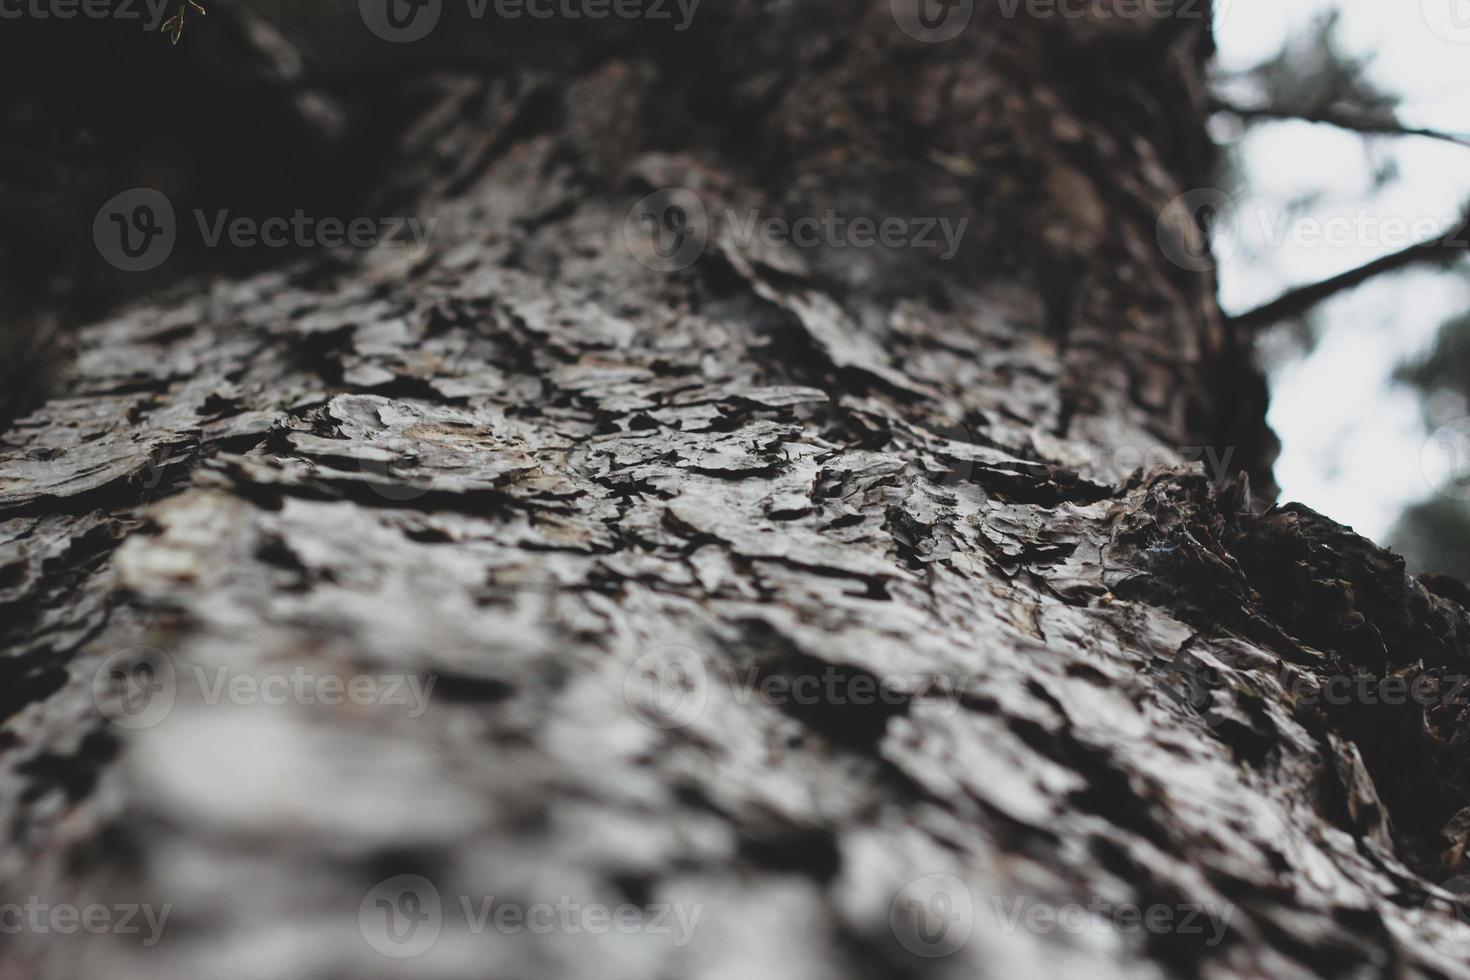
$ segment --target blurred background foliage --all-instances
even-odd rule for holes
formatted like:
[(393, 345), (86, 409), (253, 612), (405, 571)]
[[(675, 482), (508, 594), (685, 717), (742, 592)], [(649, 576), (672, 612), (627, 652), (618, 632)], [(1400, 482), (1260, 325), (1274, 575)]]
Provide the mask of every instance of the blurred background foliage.
[[(1404, 123), (1400, 112), (1403, 99), (1372, 78), (1373, 57), (1350, 53), (1342, 38), (1342, 12), (1334, 7), (1322, 13), (1289, 38), (1278, 52), (1246, 69), (1221, 73), (1216, 81), (1218, 116), (1237, 136), (1253, 128), (1292, 120), (1333, 127), (1360, 135), (1367, 190), (1378, 191), (1402, 179), (1393, 145), (1400, 139), (1431, 139), (1465, 146), (1465, 166), (1470, 169), (1470, 146), (1462, 134), (1434, 131)], [(1423, 472), (1403, 472), (1403, 484), (1428, 490), (1404, 508), (1383, 542), (1404, 554), (1412, 570), (1448, 573), (1470, 581), (1470, 500), (1462, 488), (1470, 488), (1470, 427), (1441, 429), (1445, 422), (1470, 414), (1470, 310), (1445, 318), (1428, 350), (1405, 355), (1392, 366), (1392, 380), (1421, 399), (1425, 432), (1440, 431), (1425, 444), (1425, 452), (1441, 455), (1438, 484), (1426, 488)], [(1328, 331), (1341, 327), (1319, 306), (1267, 329), (1262, 346), (1266, 357), (1290, 361), (1308, 356)], [(1238, 138), (1223, 158), (1222, 187), (1243, 194), (1252, 181), (1251, 169), (1239, 152)], [(1439, 255), (1407, 261), (1396, 272), (1418, 265), (1440, 269), (1439, 274), (1470, 280), (1470, 268), (1461, 252), (1442, 250)], [(1315, 189), (1286, 205), (1295, 216), (1320, 206), (1329, 189)], [(1331, 500), (1306, 500), (1308, 504), (1332, 515)], [(1407, 276), (1399, 276), (1398, 288), (1412, 288)], [(1255, 256), (1268, 264), (1270, 256)], [(1418, 12), (1405, 9), (1406, 18)]]
[[(1470, 498), (1470, 429), (1451, 425), (1431, 437), (1425, 452), (1441, 454), (1448, 473), (1430, 495), (1406, 508), (1392, 531), (1388, 544), (1403, 553), (1415, 569), (1447, 573), (1470, 582)], [(1425, 403), (1426, 426), (1434, 426), (1439, 419), (1470, 416), (1470, 312), (1448, 319), (1440, 326), (1434, 344), (1426, 354), (1399, 364), (1395, 377), (1418, 391)]]

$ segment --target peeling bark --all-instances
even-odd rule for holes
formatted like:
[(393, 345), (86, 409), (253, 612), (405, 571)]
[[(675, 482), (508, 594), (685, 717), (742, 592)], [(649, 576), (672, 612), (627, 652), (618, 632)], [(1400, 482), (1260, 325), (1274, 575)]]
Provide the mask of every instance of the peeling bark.
[[(1407, 576), (1401, 560), (1302, 506), (1269, 507), (1271, 448), (1260, 376), (1215, 304), (1213, 279), (1172, 266), (1156, 242), (1158, 214), (1207, 173), (1204, 22), (1181, 20), (1006, 21), (985, 6), (961, 40), (921, 45), (895, 29), (888, 3), (712, 9), (690, 34), (438, 74), (413, 96), (434, 107), (396, 148), (381, 195), (438, 222), (429, 248), (313, 257), (252, 276), (196, 281), (78, 331), (75, 362), (49, 400), (9, 428), (0, 460), (1, 811), (7, 895), (172, 908), (158, 943), (134, 934), (5, 936), (17, 976), (201, 976), (1470, 976), (1470, 932), (1453, 907), (1470, 831), (1462, 676), (1470, 665), (1465, 586)], [(973, 218), (952, 262), (920, 250), (747, 246), (723, 213)], [(634, 935), (471, 929), (459, 897), (699, 910), (689, 943), (648, 927)], [(670, 186), (694, 192), (713, 219), (699, 261), (668, 273), (639, 262), (624, 233), (636, 201)], [(431, 881), (443, 910), (439, 940), (412, 960), (385, 957), (364, 924), (397, 875)], [(1196, 911), (1198, 928), (1007, 928), (1013, 909), (1102, 902)], [(265, 704), (251, 684), (298, 676), (377, 684), (371, 702)], [(915, 931), (908, 899), (947, 920), (955, 932)], [(1211, 447), (1231, 472), (1205, 472), (1188, 447)]]

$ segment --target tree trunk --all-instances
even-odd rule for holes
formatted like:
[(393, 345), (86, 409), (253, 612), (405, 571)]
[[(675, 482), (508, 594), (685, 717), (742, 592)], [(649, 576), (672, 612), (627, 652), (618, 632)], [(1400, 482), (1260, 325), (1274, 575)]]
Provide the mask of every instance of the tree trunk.
[[(9, 428), (0, 462), (0, 584), (7, 959), (17, 976), (236, 977), (1470, 976), (1470, 928), (1455, 917), (1470, 818), (1461, 674), (1470, 663), (1465, 587), (1407, 576), (1401, 560), (1301, 506), (1273, 507), (1263, 380), (1216, 307), (1214, 277), (1170, 202), (1209, 183), (1206, 4), (1174, 5), (1176, 16), (1008, 17), (984, 2), (952, 40), (917, 26), (913, 4), (806, 2), (700, 8), (693, 24), (526, 25), (476, 36), (449, 17), (409, 67), (391, 106), (419, 118), (377, 162), (373, 218), (412, 214), (432, 231), (426, 246), (323, 253), (255, 274), (192, 278), (77, 332), (75, 362), (49, 398)], [(359, 80), (293, 73), (282, 113), (326, 105), (354, 123), (384, 107), (350, 92)], [(183, 198), (174, 201), (180, 241), (201, 234)]]

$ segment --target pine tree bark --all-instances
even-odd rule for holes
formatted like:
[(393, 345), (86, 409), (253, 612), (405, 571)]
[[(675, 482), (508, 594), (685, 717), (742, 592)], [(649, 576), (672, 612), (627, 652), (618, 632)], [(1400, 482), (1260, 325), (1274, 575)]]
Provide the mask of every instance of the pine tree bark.
[[(982, 2), (958, 38), (920, 41), (900, 27), (911, 7), (811, 1), (702, 9), (687, 32), (624, 23), (480, 36), (444, 31), (392, 85), (360, 97), (351, 72), (265, 74), (276, 111), (408, 117), (360, 214), (412, 214), (434, 227), (426, 246), (317, 254), (251, 275), (194, 276), (76, 332), (74, 361), (51, 395), (8, 428), (0, 461), (3, 879), (13, 902), (168, 906), (160, 931), (8, 929), (7, 960), (16, 975), (189, 977), (1470, 976), (1470, 927), (1455, 916), (1470, 819), (1461, 676), (1470, 664), (1465, 586), (1407, 576), (1401, 560), (1300, 505), (1274, 506), (1261, 374), (1217, 308), (1213, 273), (1181, 267), (1170, 202), (1209, 183), (1208, 18), (1189, 16), (1010, 17)], [(509, 908), (638, 906), (630, 934), (563, 919), (547, 934), (478, 912), (487, 895)], [(746, 234), (750, 221), (831, 215), (815, 246)], [(935, 245), (853, 246), (854, 218), (928, 231)], [(946, 259), (940, 219), (964, 234)]]

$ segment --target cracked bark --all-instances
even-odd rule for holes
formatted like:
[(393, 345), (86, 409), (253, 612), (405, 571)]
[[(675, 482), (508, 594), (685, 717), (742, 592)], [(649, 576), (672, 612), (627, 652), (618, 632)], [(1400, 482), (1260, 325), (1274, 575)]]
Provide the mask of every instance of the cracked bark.
[[(379, 201), (405, 201), (439, 222), (424, 254), (384, 249), (300, 261), (253, 275), (196, 279), (79, 330), (75, 361), (48, 400), (9, 427), (0, 461), (0, 698), (6, 893), (58, 903), (141, 901), (173, 908), (159, 943), (128, 935), (4, 937), (17, 975), (92, 976), (1470, 976), (1470, 935), (1441, 884), (1465, 871), (1470, 785), (1459, 684), (1470, 639), (1463, 584), (1408, 577), (1400, 560), (1303, 507), (1252, 504), (1242, 473), (1269, 499), (1271, 442), (1248, 342), (1221, 319), (1211, 278), (1171, 266), (1154, 236), (1165, 203), (1206, 180), (1204, 36), (1198, 20), (1005, 20), (983, 8), (962, 40), (918, 45), (895, 28), (886, 3), (711, 9), (688, 35), (567, 35), (577, 57), (498, 54), (493, 71), (445, 70), (404, 90), (422, 117), (383, 165)], [(952, 262), (917, 249), (803, 249), (741, 243), (725, 211), (773, 215), (968, 216), (973, 222)], [(693, 942), (639, 935), (469, 934), (458, 896), (701, 908)], [(300, 668), (312, 676), (408, 676), (433, 691), (422, 713), (397, 704), (209, 704), (215, 678), (279, 676)], [(713, 218), (706, 252), (690, 268), (663, 274), (635, 261), (624, 235), (633, 202), (670, 185), (695, 191)], [(407, 873), (432, 881), (446, 909), (440, 941), (415, 960), (385, 959), (364, 936), (359, 909), (380, 881)], [(1088, 902), (1213, 909), (1221, 932), (1003, 928), (1011, 902)], [(891, 918), (911, 883), (934, 874), (958, 878), (974, 906), (968, 942), (926, 959)], [(110, 671), (140, 662), (174, 674), (171, 710), (149, 727), (124, 728)], [(1331, 697), (1344, 680), (1378, 691), (1393, 677), (1423, 697)], [(1185, 460), (1199, 446), (1231, 450), (1228, 480)], [(347, 116), (381, 107), (333, 94)]]

